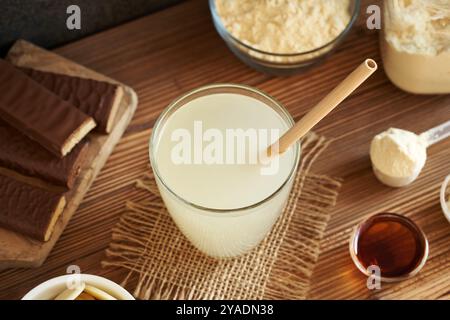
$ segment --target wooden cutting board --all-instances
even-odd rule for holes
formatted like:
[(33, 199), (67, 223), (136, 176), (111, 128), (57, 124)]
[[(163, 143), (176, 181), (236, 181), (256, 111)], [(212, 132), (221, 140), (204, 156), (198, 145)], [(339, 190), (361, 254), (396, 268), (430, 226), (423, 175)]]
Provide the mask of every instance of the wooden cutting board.
[(43, 263), (64, 230), (70, 219), (76, 211), (84, 196), (129, 124), (137, 107), (137, 96), (133, 89), (107, 77), (66, 59), (54, 53), (45, 50), (23, 40), (19, 40), (14, 45), (6, 59), (18, 66), (32, 68), (52, 72), (116, 83), (123, 87), (124, 93), (111, 133), (107, 135), (95, 133), (89, 135), (90, 143), (87, 158), (80, 174), (72, 189), (67, 194), (67, 205), (55, 226), (54, 231), (49, 241), (45, 242), (40, 242), (0, 227), (0, 270), (12, 267), (38, 267)]

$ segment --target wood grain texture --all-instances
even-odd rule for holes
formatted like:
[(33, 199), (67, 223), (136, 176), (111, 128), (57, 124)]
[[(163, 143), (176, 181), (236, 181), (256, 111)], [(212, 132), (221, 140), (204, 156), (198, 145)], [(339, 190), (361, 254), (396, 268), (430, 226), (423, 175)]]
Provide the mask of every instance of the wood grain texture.
[[(127, 200), (138, 201), (146, 196), (134, 188), (134, 181), (148, 170), (148, 141), (152, 126), (160, 112), (177, 96), (198, 86), (214, 82), (234, 82), (255, 86), (274, 96), (283, 103), (297, 120), (313, 106), (365, 58), (370, 57), (376, 60), (380, 68), (369, 80), (318, 125), (314, 131), (336, 140), (317, 161), (312, 170), (316, 173), (344, 178), (343, 187), (327, 230), (320, 258), (313, 277), (310, 298), (324, 299), (377, 298), (448, 298), (450, 287), (450, 226), (439, 208), (439, 187), (445, 176), (450, 173), (450, 140), (444, 141), (428, 149), (428, 160), (423, 172), (415, 183), (404, 189), (391, 189), (378, 182), (372, 172), (368, 153), (370, 141), (373, 135), (390, 127), (395, 127), (420, 132), (450, 119), (450, 96), (422, 96), (405, 93), (393, 86), (384, 74), (378, 50), (378, 33), (364, 28), (363, 22), (356, 27), (336, 52), (323, 64), (302, 74), (286, 78), (271, 77), (254, 71), (235, 58), (214, 30), (205, 1), (188, 1), (179, 5), (57, 49), (56, 52), (129, 85), (137, 91), (140, 99), (138, 110), (126, 134), (117, 146), (44, 265), (34, 270), (9, 269), (0, 273), (0, 298), (19, 298), (37, 284), (54, 276), (64, 274), (68, 265), (78, 264), (83, 272), (102, 275), (119, 282), (126, 274), (121, 269), (102, 269), (100, 263), (110, 239), (111, 229), (118, 220)], [(348, 252), (348, 241), (352, 228), (366, 216), (381, 211), (391, 211), (405, 214), (413, 219), (425, 230), (430, 242), (430, 257), (422, 272), (411, 280), (391, 285), (383, 285), (382, 291), (372, 292), (365, 287), (365, 278), (353, 265)]]

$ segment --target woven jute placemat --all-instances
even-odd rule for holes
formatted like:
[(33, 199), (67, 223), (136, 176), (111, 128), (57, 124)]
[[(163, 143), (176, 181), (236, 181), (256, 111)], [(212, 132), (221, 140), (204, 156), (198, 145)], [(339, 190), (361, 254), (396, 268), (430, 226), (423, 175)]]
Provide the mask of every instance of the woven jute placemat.
[(133, 293), (136, 298), (145, 299), (305, 299), (308, 293), (310, 278), (319, 254), (320, 244), (340, 187), (340, 181), (326, 176), (311, 173), (310, 168), (319, 155), (324, 151), (331, 141), (314, 134), (310, 134), (302, 140), (302, 155), (295, 181), (286, 206), (271, 232), (257, 248), (242, 257), (220, 260), (208, 257), (197, 250), (180, 232), (171, 218), (161, 199), (152, 174), (146, 174), (136, 183), (137, 187), (148, 193), (148, 198), (141, 202), (127, 202), (127, 209), (113, 230), (111, 243), (107, 251), (107, 259), (101, 263), (105, 267), (113, 266), (125, 268), (130, 271), (121, 284), (126, 286), (132, 277), (137, 277), (136, 285)]

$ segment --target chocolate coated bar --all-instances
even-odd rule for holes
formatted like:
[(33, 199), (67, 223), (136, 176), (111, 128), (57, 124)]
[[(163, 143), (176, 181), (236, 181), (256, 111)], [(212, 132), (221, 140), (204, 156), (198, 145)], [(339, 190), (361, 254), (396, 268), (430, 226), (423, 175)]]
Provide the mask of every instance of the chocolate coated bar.
[(0, 226), (10, 230), (15, 231), (41, 241), (47, 241), (50, 237), (53, 231), (55, 225), (66, 204), (65, 198), (63, 193), (57, 193), (24, 183), (13, 178), (0, 174)]
[(10, 126), (2, 120), (0, 120), (0, 166), (14, 170), (24, 175), (29, 176), (36, 177), (54, 184), (61, 185), (71, 189), (78, 174), (86, 156), (88, 148), (88, 142), (84, 140), (77, 145), (69, 154), (62, 158), (57, 157), (42, 147), (36, 142), (30, 139), (14, 128)]
[(95, 127), (95, 123), (93, 119), (82, 112), (47, 89), (7, 62), (0, 59), (0, 117), (7, 121), (11, 125), (32, 139), (51, 152), (61, 157), (66, 155), (84, 136)]
[(103, 133), (110, 133), (121, 99), (123, 95), (123, 91), (121, 87), (117, 85), (101, 81), (70, 76), (26, 68), (19, 68), (34, 80), (56, 94), (62, 99), (70, 103), (94, 119), (97, 124), (96, 131)]

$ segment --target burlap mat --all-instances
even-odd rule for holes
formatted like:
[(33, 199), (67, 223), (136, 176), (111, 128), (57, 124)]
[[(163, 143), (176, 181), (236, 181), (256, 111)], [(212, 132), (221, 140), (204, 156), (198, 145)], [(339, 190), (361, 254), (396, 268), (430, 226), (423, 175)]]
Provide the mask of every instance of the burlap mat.
[(302, 155), (294, 185), (286, 206), (272, 231), (258, 247), (244, 256), (234, 259), (218, 260), (207, 257), (192, 246), (177, 228), (163, 204), (152, 175), (148, 174), (137, 182), (137, 187), (148, 193), (148, 199), (139, 203), (127, 202), (127, 210), (113, 230), (111, 243), (107, 251), (107, 258), (101, 265), (127, 268), (129, 272), (122, 285), (126, 285), (132, 277), (137, 277), (137, 284), (133, 293), (136, 298), (145, 299), (304, 299), (308, 292), (310, 278), (319, 254), (320, 242), (336, 200), (340, 183), (328, 177), (311, 173), (310, 169), (315, 160), (325, 149), (331, 141), (311, 133), (302, 141)]

